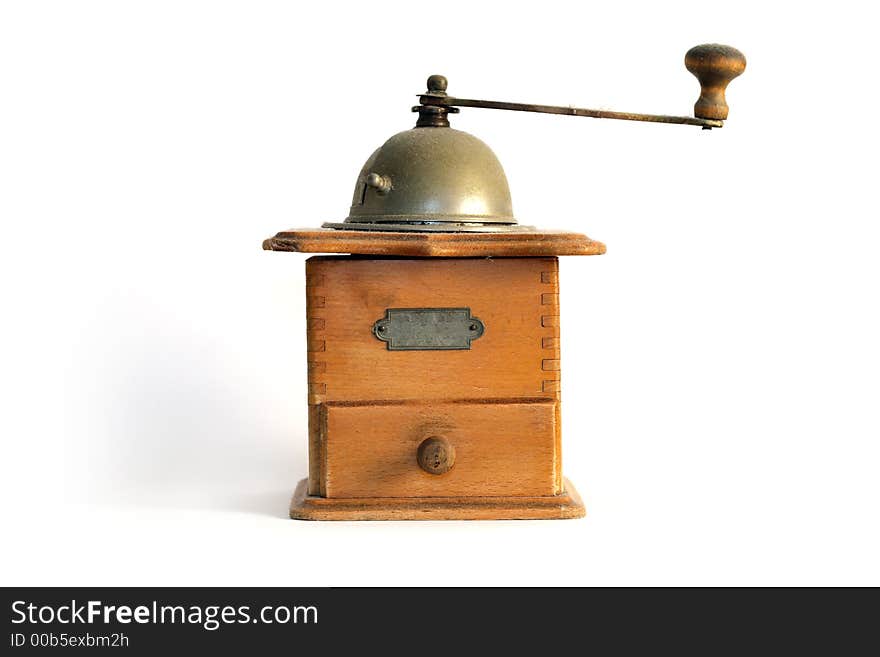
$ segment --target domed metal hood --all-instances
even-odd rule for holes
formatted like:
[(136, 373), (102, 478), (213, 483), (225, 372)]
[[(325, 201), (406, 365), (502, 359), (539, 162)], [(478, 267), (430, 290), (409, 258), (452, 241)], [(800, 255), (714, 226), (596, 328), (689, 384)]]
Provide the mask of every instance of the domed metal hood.
[(349, 217), (342, 223), (325, 224), (325, 227), (371, 230), (386, 230), (497, 231), (521, 229), (513, 215), (509, 186), (503, 168), (492, 150), (482, 141), (470, 134), (447, 127), (415, 127), (394, 135), (372, 154), (360, 172), (354, 191)]

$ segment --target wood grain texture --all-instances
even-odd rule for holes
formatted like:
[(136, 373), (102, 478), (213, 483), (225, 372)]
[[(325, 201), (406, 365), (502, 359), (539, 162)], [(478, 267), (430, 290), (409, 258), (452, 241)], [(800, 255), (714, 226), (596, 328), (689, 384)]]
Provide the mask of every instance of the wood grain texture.
[(606, 246), (582, 234), (551, 230), (520, 232), (492, 233), (394, 232), (324, 229), (293, 229), (281, 232), (263, 242), (264, 250), (316, 253), (337, 253), (386, 256), (439, 257), (519, 257), (573, 255), (599, 255), (605, 253)]
[(726, 100), (726, 88), (731, 81), (743, 73), (746, 67), (746, 57), (736, 48), (719, 44), (703, 44), (690, 49), (685, 55), (685, 67), (696, 76), (701, 86), (700, 96), (694, 106), (694, 117), (721, 120), (727, 119), (729, 110)]
[[(313, 257), (306, 262), (309, 403), (359, 402), (367, 400), (540, 398), (558, 399), (558, 387), (545, 383), (559, 381), (559, 342), (545, 342), (545, 338), (558, 338), (558, 261), (554, 258), (478, 259), (361, 259), (353, 257)], [(473, 341), (468, 351), (392, 351), (372, 334), (372, 326), (390, 308), (437, 308), (466, 307), (485, 324), (485, 334)]]
[[(306, 315), (309, 406), (309, 480), (292, 505), (291, 517), (308, 519), (517, 518), (580, 517), (584, 512), (580, 501), (565, 493), (561, 469), (559, 292), (558, 261), (555, 257), (503, 258), (368, 258), (356, 256), (311, 257), (306, 264)], [(448, 308), (467, 307), (486, 329), (466, 350), (439, 350), (392, 351), (371, 330), (388, 308)], [(439, 475), (423, 470), (418, 463), (418, 446), (433, 435), (449, 442), (456, 458), (451, 469)]]
[[(486, 496), (545, 496), (559, 493), (556, 402), (552, 400), (537, 400), (531, 402), (376, 404), (352, 405), (324, 404), (326, 427), (323, 432), (326, 442), (324, 496), (332, 498)], [(426, 473), (419, 465), (417, 455), (420, 444), (430, 437), (442, 438), (454, 447), (455, 462), (451, 470), (439, 475)]]
[(308, 495), (308, 482), (304, 479), (298, 484), (290, 505), (290, 518), (304, 520), (374, 521), (402, 520), (495, 520), (564, 519), (579, 518), (585, 516), (585, 508), (577, 492), (570, 482), (564, 480), (564, 489), (559, 495), (549, 496), (472, 497), (398, 498), (389, 497), (373, 498), (326, 498)]

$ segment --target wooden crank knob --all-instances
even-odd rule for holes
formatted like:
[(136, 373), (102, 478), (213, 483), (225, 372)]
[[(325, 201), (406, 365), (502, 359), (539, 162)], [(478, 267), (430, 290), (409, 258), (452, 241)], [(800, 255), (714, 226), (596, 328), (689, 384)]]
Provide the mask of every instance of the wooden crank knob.
[(725, 97), (725, 91), (730, 81), (742, 74), (746, 67), (745, 55), (733, 47), (717, 44), (703, 44), (690, 49), (685, 56), (685, 67), (699, 80), (701, 87), (701, 94), (694, 107), (694, 116), (698, 118), (724, 120), (728, 117), (728, 107)]

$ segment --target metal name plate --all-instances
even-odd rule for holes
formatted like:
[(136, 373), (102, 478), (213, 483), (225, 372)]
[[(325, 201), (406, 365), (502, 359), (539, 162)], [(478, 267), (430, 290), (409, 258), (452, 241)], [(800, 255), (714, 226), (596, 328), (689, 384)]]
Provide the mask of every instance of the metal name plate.
[(387, 350), (470, 350), (472, 341), (482, 336), (484, 332), (484, 325), (479, 319), (471, 316), (469, 308), (392, 308), (386, 310), (385, 317), (376, 321), (373, 327), (373, 334), (380, 340), (387, 343)]

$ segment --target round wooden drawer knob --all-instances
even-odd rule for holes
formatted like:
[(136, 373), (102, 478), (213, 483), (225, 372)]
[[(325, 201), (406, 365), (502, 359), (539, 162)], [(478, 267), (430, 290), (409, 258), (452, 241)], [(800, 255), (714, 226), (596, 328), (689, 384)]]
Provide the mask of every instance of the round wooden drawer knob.
[(455, 449), (447, 440), (441, 437), (433, 436), (423, 441), (418, 447), (417, 458), (420, 467), (426, 472), (437, 475), (443, 474), (447, 472), (453, 467), (455, 460)]

